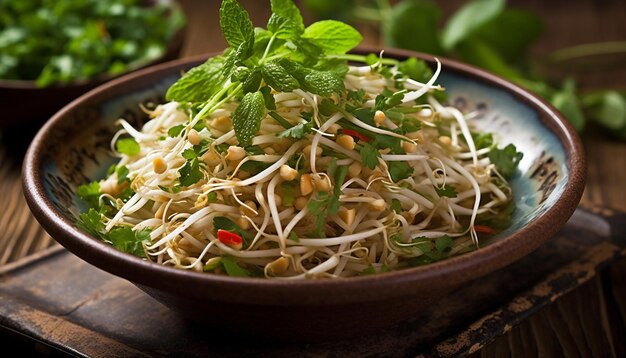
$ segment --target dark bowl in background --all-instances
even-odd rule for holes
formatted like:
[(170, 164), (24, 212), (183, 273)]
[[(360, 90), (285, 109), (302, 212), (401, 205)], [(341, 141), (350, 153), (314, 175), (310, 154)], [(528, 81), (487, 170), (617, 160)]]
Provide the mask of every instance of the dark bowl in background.
[(182, 26), (172, 37), (168, 42), (164, 52), (161, 56), (136, 68), (115, 76), (106, 74), (95, 77), (91, 79), (78, 81), (63, 85), (56, 85), (45, 87), (38, 87), (35, 80), (12, 80), (0, 79), (0, 107), (2, 111), (0, 115), (0, 129), (25, 126), (37, 128), (65, 105), (86, 92), (108, 81), (137, 70), (177, 59), (181, 51), (185, 39), (186, 26)]
[[(207, 334), (216, 329), (289, 340), (312, 341), (359, 335), (415, 317), (428, 305), (463, 284), (497, 270), (529, 254), (555, 233), (573, 213), (583, 192), (586, 166), (583, 148), (577, 135), (564, 117), (543, 100), (513, 84), (479, 69), (447, 59), (440, 59), (444, 69), (438, 82), (449, 88), (449, 99), (468, 110), (480, 108), (483, 113), (477, 127), (494, 132), (503, 143), (514, 143), (524, 155), (519, 172), (511, 181), (518, 208), (513, 217), (513, 224), (478, 250), (432, 264), (384, 274), (332, 280), (269, 280), (254, 278), (236, 278), (181, 270), (156, 264), (122, 252), (80, 230), (74, 222), (82, 204), (75, 194), (76, 186), (102, 177), (113, 160), (108, 153), (115, 120), (121, 116), (138, 125), (145, 119), (138, 107), (138, 103), (161, 102), (167, 87), (179, 77), (181, 72), (202, 62), (205, 58), (195, 58), (159, 65), (114, 80), (82, 96), (61, 110), (41, 129), (28, 150), (23, 167), (23, 182), (26, 199), (34, 215), (51, 236), (72, 252), (93, 265), (130, 281), (165, 305), (206, 326)], [(411, 55), (420, 58), (435, 66), (432, 56), (412, 52), (388, 49), (385, 55), (401, 59)], [(380, 52), (371, 48), (360, 53)]]

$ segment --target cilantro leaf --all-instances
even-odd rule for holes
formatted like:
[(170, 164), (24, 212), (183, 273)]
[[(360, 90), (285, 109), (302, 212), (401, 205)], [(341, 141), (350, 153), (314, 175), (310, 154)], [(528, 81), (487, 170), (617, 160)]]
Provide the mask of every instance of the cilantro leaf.
[(185, 127), (186, 126), (182, 124), (180, 125), (174, 126), (168, 129), (168, 136), (172, 138), (179, 136), (181, 134)]
[(345, 54), (361, 42), (362, 37), (358, 31), (351, 26), (341, 22), (333, 20), (322, 20), (314, 23), (306, 28), (302, 37), (308, 40), (315, 45), (319, 47), (327, 54)]
[(205, 63), (193, 68), (186, 73), (176, 82), (169, 88), (166, 94), (167, 101), (188, 102), (202, 102), (207, 100), (217, 92), (223, 81), (222, 77), (225, 60), (224, 56), (217, 56), (208, 59)]
[(214, 217), (213, 221), (214, 231), (216, 232), (220, 229), (235, 233), (242, 237), (243, 243), (243, 249), (247, 248), (251, 244), (254, 237), (252, 234), (244, 230), (230, 219), (222, 216), (217, 216), (219, 217)]
[(371, 169), (375, 169), (378, 164), (378, 158), (380, 157), (380, 153), (378, 151), (375, 147), (368, 143), (364, 143), (360, 153), (361, 157), (361, 163)]
[(138, 143), (132, 138), (121, 138), (123, 139), (119, 139), (116, 143), (116, 150), (120, 153), (125, 154), (129, 156), (133, 156), (139, 153), (140, 149), (140, 147)]
[(396, 213), (400, 214), (403, 210), (400, 200), (393, 198), (391, 204), (391, 209)]
[(100, 186), (98, 181), (93, 181), (93, 182), (79, 186), (76, 191), (79, 197), (88, 204), (91, 208), (99, 208)]
[(282, 138), (300, 139), (304, 137), (312, 131), (312, 125), (311, 121), (306, 123), (300, 123), (295, 126), (277, 134), (277, 137)]
[(505, 148), (501, 149), (494, 148), (489, 152), (488, 156), (490, 160), (496, 167), (498, 171), (503, 177), (508, 178), (514, 174), (517, 167), (519, 163), (523, 156), (523, 153), (516, 151), (516, 147), (512, 144), (508, 144)]
[(448, 197), (453, 198), (457, 197), (457, 193), (453, 186), (445, 186), (442, 188), (435, 188), (436, 194), (440, 197)]
[(237, 263), (235, 259), (234, 259), (229, 256), (222, 256), (220, 262), (228, 275), (234, 277), (250, 277), (251, 273), (247, 270), (242, 267)]
[(393, 181), (396, 182), (407, 178), (412, 175), (413, 171), (414, 171), (412, 167), (406, 162), (400, 161), (392, 161), (388, 163), (388, 165), (390, 174)]
[(245, 147), (252, 143), (252, 139), (256, 134), (260, 128), (261, 120), (265, 114), (265, 103), (263, 95), (260, 91), (246, 94), (232, 116), (234, 130), (240, 145)]
[(341, 187), (343, 184), (348, 171), (348, 166), (344, 166), (337, 167), (334, 177), (333, 194), (330, 199), (327, 209), (327, 214), (332, 215), (338, 212), (340, 205), (339, 199), (341, 192)]
[(116, 170), (117, 179), (117, 183), (120, 184), (130, 179), (128, 178), (129, 170), (126, 166), (119, 166)]
[(179, 180), (182, 186), (190, 186), (196, 183), (201, 180), (204, 176), (200, 170), (199, 161), (196, 157), (191, 160), (188, 160), (183, 167), (178, 170), (179, 176), (180, 174)]
[(411, 57), (406, 60), (399, 63), (399, 68), (400, 72), (412, 79), (419, 82), (426, 83), (433, 76), (433, 72), (430, 68), (425, 61)]
[(140, 257), (145, 257), (145, 253), (142, 244), (144, 242), (150, 242), (150, 237), (151, 229), (147, 228), (138, 231), (134, 231), (129, 227), (116, 227), (109, 232), (106, 236), (106, 240), (111, 242), (112, 245), (119, 250)]
[(101, 215), (98, 211), (93, 208), (89, 208), (88, 212), (80, 214), (77, 222), (77, 226), (91, 235), (100, 239), (105, 228), (105, 226), (102, 220)]

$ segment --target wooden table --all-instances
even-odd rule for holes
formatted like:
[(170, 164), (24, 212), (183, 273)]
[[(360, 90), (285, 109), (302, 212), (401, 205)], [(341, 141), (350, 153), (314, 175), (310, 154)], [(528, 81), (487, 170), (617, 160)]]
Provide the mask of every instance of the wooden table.
[[(612, 265), (600, 275), (525, 321), (474, 355), (493, 356), (626, 356), (625, 332), (626, 320), (626, 258)], [(539, 12), (546, 22), (546, 34), (533, 52), (537, 57), (559, 47), (594, 41), (626, 39), (626, 2), (622, 0), (607, 0), (551, 1), (530, 0), (510, 2), (515, 6)], [(626, 180), (626, 144), (611, 140), (602, 134), (592, 130), (584, 132), (584, 142), (588, 153), (589, 171), (588, 182), (582, 203), (588, 206), (607, 206), (626, 211), (626, 191), (622, 189)], [(4, 193), (19, 193), (2, 199), (4, 205), (17, 210), (10, 220), (0, 214), (0, 221), (7, 229), (0, 233), (0, 266), (52, 245), (53, 241), (36, 225), (26, 209), (20, 195), (18, 163), (8, 164), (6, 150), (0, 146), (0, 191)], [(182, 4), (189, 17), (188, 37), (183, 52), (183, 57), (224, 49), (225, 43), (219, 32), (217, 20), (218, 1), (182, 0)], [(621, 71), (585, 73), (580, 77), (585, 88), (610, 87), (624, 87), (626, 83), (626, 69)], [(263, 25), (270, 14), (266, 1), (248, 0), (242, 2), (250, 11), (255, 24)], [(444, 4), (446, 13), (451, 13), (462, 1), (449, 1)], [(366, 43), (377, 44), (377, 37), (366, 31)], [(10, 237), (26, 238), (18, 242)], [(10, 341), (0, 336), (0, 343)], [(6, 143), (7, 139), (0, 136), (0, 141)]]

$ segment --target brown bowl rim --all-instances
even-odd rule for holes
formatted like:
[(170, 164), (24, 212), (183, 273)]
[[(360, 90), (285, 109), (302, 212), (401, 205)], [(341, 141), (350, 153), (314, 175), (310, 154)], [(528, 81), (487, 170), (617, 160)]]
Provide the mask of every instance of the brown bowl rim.
[[(89, 263), (141, 286), (145, 286), (185, 297), (263, 305), (335, 305), (388, 300), (407, 296), (423, 290), (446, 290), (506, 266), (533, 251), (562, 227), (577, 207), (584, 188), (586, 173), (586, 161), (582, 144), (576, 132), (563, 115), (543, 99), (498, 76), (472, 66), (439, 56), (444, 71), (450, 71), (507, 92), (531, 107), (538, 113), (540, 121), (559, 139), (566, 154), (566, 164), (569, 176), (565, 189), (553, 206), (518, 231), (478, 250), (427, 265), (375, 275), (336, 279), (308, 280), (271, 280), (256, 278), (236, 278), (177, 269), (156, 264), (119, 251), (107, 244), (82, 232), (56, 209), (45, 193), (41, 179), (44, 153), (52, 128), (62, 123), (65, 116), (84, 101), (101, 95), (111, 89), (139, 79), (179, 69), (207, 58), (210, 54), (168, 62), (134, 72), (102, 85), (71, 102), (51, 118), (38, 133), (27, 151), (23, 166), (23, 188), (28, 205), (39, 222), (58, 242)], [(402, 58), (412, 56), (424, 59), (432, 64), (435, 56), (405, 50), (384, 49), (387, 56)], [(378, 53), (381, 48), (361, 48), (354, 52), (365, 53)]]

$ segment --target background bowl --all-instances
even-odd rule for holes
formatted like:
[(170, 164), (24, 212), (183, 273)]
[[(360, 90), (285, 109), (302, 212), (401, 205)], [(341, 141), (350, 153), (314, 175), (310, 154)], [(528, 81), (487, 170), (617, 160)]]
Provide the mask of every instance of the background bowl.
[[(110, 80), (140, 69), (177, 59), (183, 46), (186, 28), (184, 25), (168, 41), (162, 55), (149, 62), (118, 75), (103, 74), (90, 79), (77, 81), (62, 85), (54, 85), (46, 87), (38, 87), (35, 80), (14, 80), (0, 79), (0, 106), (3, 110), (0, 116), (0, 129), (22, 126), (26, 123), (30, 125), (42, 123), (68, 103), (79, 96), (96, 87)], [(171, 6), (179, 6), (172, 2)]]
[[(227, 277), (180, 270), (155, 264), (121, 252), (77, 229), (74, 216), (83, 208), (75, 193), (76, 186), (102, 177), (113, 160), (109, 155), (109, 142), (115, 130), (113, 122), (121, 116), (138, 126), (147, 118), (139, 109), (138, 103), (162, 103), (165, 91), (180, 75), (181, 71), (201, 63), (203, 59), (187, 59), (157, 66), (128, 75), (101, 86), (71, 103), (53, 117), (40, 131), (27, 152), (23, 174), (26, 199), (35, 216), (49, 233), (66, 248), (91, 264), (130, 281), (164, 304), (206, 325), (285, 339), (312, 340), (352, 336), (390, 325), (419, 314), (420, 309), (463, 284), (507, 265), (530, 253), (551, 236), (567, 221), (579, 202), (584, 186), (586, 164), (581, 143), (572, 128), (562, 116), (542, 100), (518, 87), (483, 71), (454, 61), (441, 59), (443, 70), (439, 82), (447, 88), (451, 102), (466, 110), (478, 110), (482, 113), (475, 122), (478, 127), (494, 132), (501, 145), (513, 143), (524, 153), (519, 172), (511, 181), (517, 206), (512, 226), (499, 234), (476, 251), (424, 266), (377, 275), (334, 280), (290, 281)], [(397, 50), (387, 50), (385, 55), (401, 59), (414, 55), (434, 64), (432, 56)], [(366, 49), (360, 53), (380, 52)]]

